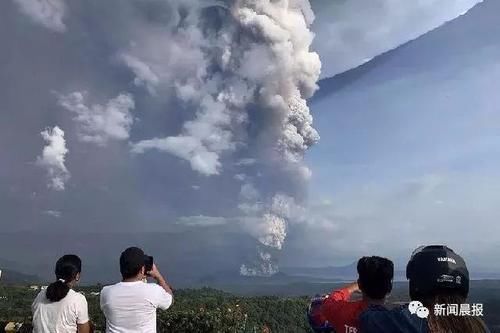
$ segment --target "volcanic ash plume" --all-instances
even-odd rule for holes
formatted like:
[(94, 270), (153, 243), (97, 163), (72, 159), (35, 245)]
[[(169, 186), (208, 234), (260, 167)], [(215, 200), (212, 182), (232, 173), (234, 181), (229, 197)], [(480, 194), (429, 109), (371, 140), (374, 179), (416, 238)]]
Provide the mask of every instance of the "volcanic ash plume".
[[(189, 2), (184, 5), (172, 1), (172, 7), (185, 14), (178, 17), (170, 32), (159, 35), (154, 31), (117, 55), (123, 65), (127, 66), (136, 77), (134, 84), (145, 88), (154, 97), (173, 86), (178, 101), (196, 108), (193, 117), (184, 123), (178, 135), (145, 139), (132, 145), (132, 152), (138, 155), (150, 150), (163, 151), (188, 161), (192, 169), (205, 176), (221, 174), (227, 165), (232, 165), (236, 156), (256, 160), (254, 166), (241, 166), (242, 179), (269, 178), (270, 184), (274, 179), (269, 170), (282, 170), (280, 177), (291, 185), (278, 189), (261, 187), (256, 180), (258, 199), (242, 198), (240, 210), (245, 213), (244, 224), (264, 247), (281, 249), (286, 236), (287, 217), (276, 211), (275, 201), (282, 198), (281, 193), (294, 197), (293, 189), (311, 174), (302, 161), (305, 151), (320, 139), (312, 124), (313, 120), (305, 100), (316, 91), (321, 65), (318, 55), (310, 50), (314, 35), (309, 28), (315, 18), (307, 0), (235, 0), (211, 2)], [(260, 268), (247, 267), (241, 270), (260, 274)], [(260, 261), (271, 263), (266, 252), (259, 255)], [(267, 269), (261, 274), (267, 274), (275, 269)]]
[[(314, 35), (308, 28), (314, 18), (308, 1), (288, 1), (248, 0), (219, 2), (219, 6), (197, 8), (198, 16), (188, 15), (185, 20), (193, 24), (182, 28), (176, 27), (176, 32), (172, 37), (171, 47), (186, 51), (183, 59), (161, 61), (151, 56), (158, 53), (158, 46), (148, 45), (159, 41), (145, 39), (143, 47), (133, 47), (119, 56), (137, 76), (135, 83), (147, 85), (149, 91), (159, 91), (163, 82), (176, 87), (177, 97), (184, 102), (198, 106), (194, 119), (185, 123), (181, 133), (176, 136), (144, 140), (135, 144), (132, 151), (139, 154), (152, 149), (164, 151), (189, 161), (194, 170), (206, 175), (220, 174), (222, 167), (221, 154), (238, 150), (237, 146), (249, 141), (247, 130), (251, 110), (264, 120), (253, 135), (267, 137), (266, 146), (281, 153), (279, 158), (294, 163), (300, 162), (305, 151), (320, 138), (312, 126), (312, 119), (305, 101), (315, 90), (321, 67), (318, 55), (309, 51)], [(165, 58), (179, 57), (168, 50)]]
[[(269, 204), (263, 204), (259, 201), (261, 196), (257, 193), (253, 198), (243, 198), (239, 208), (246, 214), (255, 216), (242, 218), (243, 227), (253, 236), (258, 240), (260, 244), (257, 248), (258, 254), (257, 259), (242, 265), (239, 272), (244, 275), (255, 276), (267, 276), (275, 274), (279, 271), (276, 256), (277, 252), (283, 248), (287, 234), (288, 222), (301, 222), (304, 215), (304, 208), (297, 204), (294, 198), (284, 194), (277, 194), (272, 197)], [(246, 188), (250, 185), (246, 183), (242, 188)], [(251, 199), (255, 200), (252, 203)]]
[(271, 276), (278, 273), (278, 267), (276, 261), (273, 257), (271, 253), (267, 252), (261, 248), (258, 248), (258, 255), (254, 261), (248, 264), (241, 265), (240, 270), (240, 274), (244, 276)]

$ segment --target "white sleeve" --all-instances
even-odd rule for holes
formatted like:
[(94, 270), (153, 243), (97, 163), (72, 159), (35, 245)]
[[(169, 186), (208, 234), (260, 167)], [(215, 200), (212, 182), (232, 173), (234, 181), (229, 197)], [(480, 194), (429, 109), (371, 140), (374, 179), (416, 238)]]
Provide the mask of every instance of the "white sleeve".
[(78, 298), (78, 302), (76, 304), (76, 308), (77, 324), (84, 324), (88, 322), (89, 322), (88, 307), (88, 305), (86, 299), (83, 295), (80, 294)]
[[(32, 314), (34, 314), (35, 308), (38, 305), (40, 301), (39, 298), (40, 300), (41, 294), (43, 292), (38, 293), (31, 305)], [(42, 291), (44, 292), (46, 291)]]
[(100, 310), (104, 312), (104, 308), (103, 305), (104, 305), (106, 300), (104, 299), (106, 298), (105, 293), (105, 289), (107, 288), (103, 288), (100, 293), (99, 301), (100, 305)]
[(151, 293), (149, 296), (152, 301), (153, 305), (157, 308), (164, 310), (168, 309), (172, 304), (173, 300), (173, 296), (167, 292), (160, 286), (158, 284), (152, 283), (148, 285), (150, 285), (149, 292)]

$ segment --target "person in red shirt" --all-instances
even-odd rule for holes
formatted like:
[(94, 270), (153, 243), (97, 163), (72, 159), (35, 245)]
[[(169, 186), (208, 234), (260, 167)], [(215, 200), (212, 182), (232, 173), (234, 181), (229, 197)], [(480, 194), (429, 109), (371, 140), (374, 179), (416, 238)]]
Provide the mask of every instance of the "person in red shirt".
[[(333, 328), (335, 333), (360, 333), (358, 317), (370, 304), (384, 304), (386, 296), (391, 292), (394, 273), (394, 266), (392, 261), (386, 258), (373, 256), (371, 257), (364, 257), (359, 260), (357, 266), (358, 278), (357, 282), (352, 283), (340, 289), (334, 291), (327, 297), (323, 300), (320, 310), (321, 317)], [(351, 301), (351, 295), (356, 292), (362, 292), (362, 299), (357, 301)]]

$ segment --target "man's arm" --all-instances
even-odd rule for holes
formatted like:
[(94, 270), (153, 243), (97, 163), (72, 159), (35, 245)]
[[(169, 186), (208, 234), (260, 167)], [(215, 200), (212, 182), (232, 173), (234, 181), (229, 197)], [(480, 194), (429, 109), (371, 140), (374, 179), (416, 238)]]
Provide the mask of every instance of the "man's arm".
[(91, 333), (91, 326), (88, 313), (88, 304), (85, 297), (84, 296), (80, 294), (80, 298), (76, 308), (77, 312), (77, 333)]
[(104, 306), (103, 308), (104, 300), (104, 288), (100, 291), (99, 300), (99, 304), (101, 311), (105, 312), (104, 311)]
[(340, 289), (332, 291), (332, 292), (328, 298), (334, 301), (348, 301), (353, 293), (359, 291), (359, 286), (357, 282), (353, 282), (349, 284)]
[(334, 323), (338, 320), (338, 318), (342, 317), (346, 311), (350, 311), (345, 306), (348, 301), (350, 300), (351, 294), (359, 290), (358, 282), (354, 282), (348, 285), (347, 285), (340, 289), (333, 291), (324, 301), (321, 307), (321, 311), (323, 315), (329, 322)]
[(156, 265), (154, 263), (151, 271), (146, 273), (155, 280), (166, 292), (172, 296), (173, 296), (173, 291), (171, 287), (166, 281), (159, 271)]
[(88, 322), (84, 324), (77, 324), (77, 333), (90, 333), (92, 332), (90, 322)]
[(170, 286), (165, 280), (155, 265), (154, 264), (151, 271), (146, 274), (155, 279), (157, 283), (151, 291), (154, 294), (151, 294), (151, 298), (155, 307), (165, 310), (171, 306), (173, 302), (173, 292)]

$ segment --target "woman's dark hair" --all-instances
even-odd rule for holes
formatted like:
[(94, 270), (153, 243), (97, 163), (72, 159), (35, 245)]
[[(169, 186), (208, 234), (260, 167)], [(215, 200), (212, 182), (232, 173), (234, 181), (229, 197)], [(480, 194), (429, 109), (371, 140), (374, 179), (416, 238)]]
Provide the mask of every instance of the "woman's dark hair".
[(394, 266), (392, 261), (386, 258), (375, 256), (370, 257), (364, 257), (359, 260), (357, 265), (357, 269), (359, 277), (358, 283), (361, 290), (365, 295), (375, 300), (380, 300), (387, 296), (392, 290), (392, 282), (394, 274)]
[(74, 255), (65, 255), (57, 261), (55, 269), (55, 273), (57, 281), (49, 285), (46, 291), (46, 297), (49, 301), (53, 302), (57, 302), (64, 298), (68, 293), (70, 289), (69, 283), (76, 279), (77, 274), (81, 272), (81, 260), (78, 256)]

